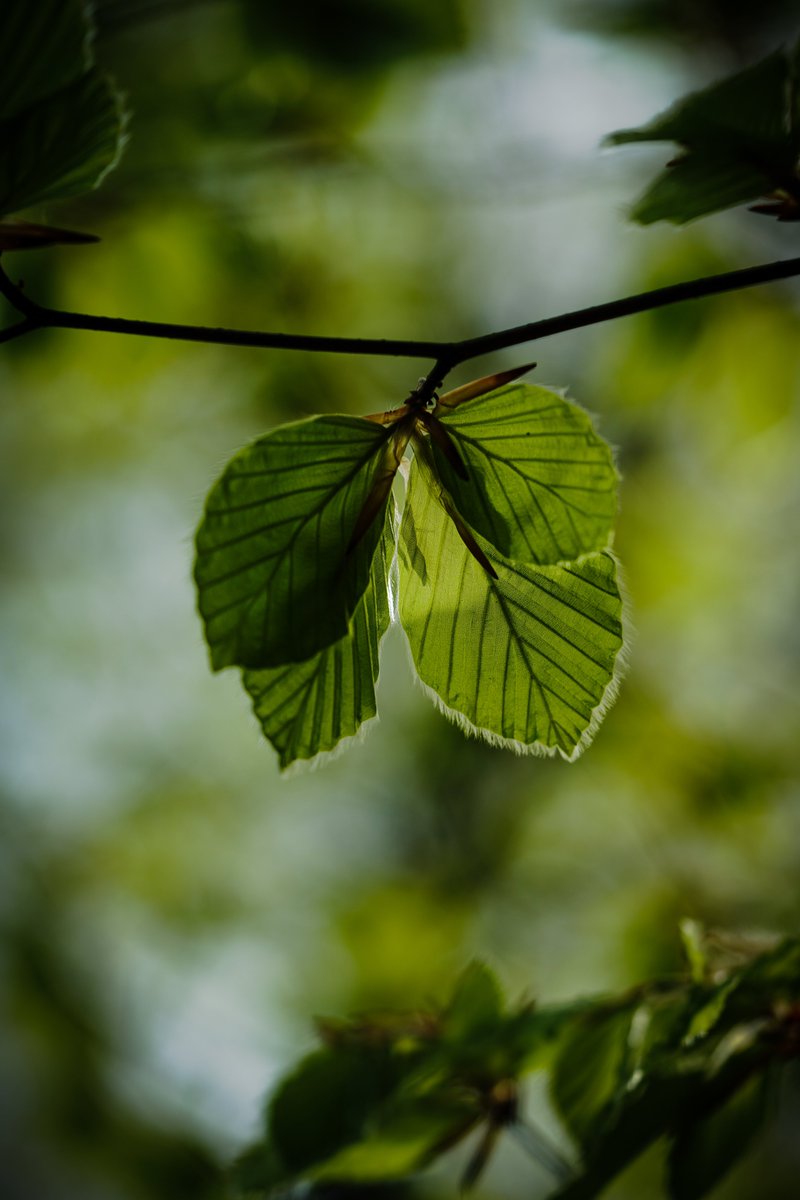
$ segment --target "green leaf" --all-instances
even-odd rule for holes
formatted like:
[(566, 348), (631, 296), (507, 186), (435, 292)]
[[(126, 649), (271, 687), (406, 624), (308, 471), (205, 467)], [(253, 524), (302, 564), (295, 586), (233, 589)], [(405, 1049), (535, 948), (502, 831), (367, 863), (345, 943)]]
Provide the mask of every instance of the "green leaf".
[[(599, 1111), (595, 1127), (587, 1126), (583, 1173), (555, 1195), (552, 1200), (592, 1200), (660, 1135), (688, 1135), (693, 1126), (721, 1108), (755, 1074), (764, 1069), (766, 1043), (759, 1041), (759, 1033), (749, 1024), (725, 1035), (721, 1043), (711, 1041), (711, 1053), (682, 1050), (680, 1043), (662, 1046), (659, 1052), (647, 1056), (639, 1064), (623, 1063), (614, 1102)], [(578, 1087), (566, 1064), (561, 1067), (566, 1085), (576, 1093), (580, 1112), (581, 1100)], [(598, 1070), (601, 1080), (608, 1075), (605, 1056), (601, 1055)], [(573, 1052), (573, 1068), (580, 1070), (580, 1053)], [(634, 1031), (639, 1019), (638, 1010), (631, 1027)], [(588, 1079), (587, 1091), (597, 1086)], [(591, 1045), (586, 1045), (587, 1054), (591, 1054)]]
[(380, 466), (391, 432), (372, 422), (347, 416), (323, 416), (280, 427), (236, 454), (210, 492), (197, 534), (195, 573), (199, 606), (215, 671), (234, 664), (254, 669), (304, 662), (349, 634), (350, 620), (369, 584), (373, 555), (381, 535), (382, 521), (377, 519), (351, 553), (347, 553), (352, 532)]
[(281, 1162), (273, 1144), (269, 1140), (259, 1142), (247, 1148), (232, 1165), (229, 1175), (233, 1196), (264, 1196), (287, 1180), (287, 1171)]
[(610, 447), (595, 431), (589, 414), (554, 391), (518, 382), (467, 401), (450, 410), (442, 403), (437, 413), (467, 468), (468, 479), (461, 478), (440, 446), (433, 442), (432, 452), (440, 476), (463, 519), (504, 556), (527, 563), (548, 564), (573, 560), (582, 554), (607, 548), (617, 510), (617, 476)]
[(425, 1165), (445, 1143), (451, 1144), (466, 1133), (481, 1113), (476, 1098), (464, 1090), (439, 1085), (438, 1076), (415, 1075), (419, 1056), (400, 1053), (388, 1041), (345, 1042), (311, 1053), (279, 1087), (268, 1109), (267, 1140), (244, 1156), (244, 1173), (249, 1180), (260, 1178), (286, 1182), (294, 1179), (362, 1182), (403, 1177)]
[(333, 751), (344, 739), (354, 737), (365, 722), (376, 715), (375, 685), (379, 666), (379, 644), (390, 623), (388, 578), (395, 547), (394, 521), (391, 507), (387, 506), (382, 543), (374, 557), (368, 585), (355, 610), (349, 632), (341, 639), (304, 662), (270, 669), (243, 671), (243, 682), (252, 699), (254, 711), (265, 735), (279, 753), (281, 769), (285, 769), (297, 760), (311, 759), (322, 753)]
[(477, 541), (499, 577), (494, 581), (468, 551), (421, 472), (420, 460), (413, 462), (400, 539), (400, 617), (419, 676), (445, 713), (470, 732), (523, 753), (556, 753), (573, 760), (589, 742), (614, 694), (615, 668), (622, 645), (621, 604), (614, 559), (607, 553), (592, 554), (566, 565), (534, 567), (511, 562), (478, 537)]
[(97, 186), (119, 158), (123, 142), (121, 100), (108, 81), (91, 63), (90, 34), (84, 6), (71, 0), (60, 3), (50, 0), (34, 5), (16, 0), (6, 0), (0, 25), (0, 52), (4, 65), (0, 87), (0, 216), (51, 200), (71, 196)]
[(518, 1071), (531, 1072), (551, 1068), (559, 1052), (564, 1039), (569, 1036), (574, 1021), (583, 1013), (594, 1006), (594, 1000), (580, 999), (575, 1001), (538, 1007), (528, 1005), (509, 1020), (507, 1040), (515, 1051), (519, 1062)]
[(714, 212), (752, 201), (772, 190), (773, 184), (769, 175), (730, 158), (709, 153), (704, 155), (694, 154), (679, 159), (656, 179), (631, 210), (631, 218), (641, 224), (649, 224), (663, 219), (679, 225)]
[(626, 1098), (618, 1119), (593, 1149), (580, 1175), (557, 1191), (549, 1200), (592, 1200), (604, 1193), (609, 1183), (636, 1160), (650, 1145), (666, 1132), (692, 1096), (695, 1080), (678, 1076), (674, 1077), (649, 1079), (639, 1084)]
[(781, 51), (738, 73), (684, 98), (643, 128), (618, 131), (606, 140), (613, 144), (647, 141), (675, 141), (686, 150), (653, 184), (633, 209), (632, 217), (643, 224), (663, 219), (679, 223), (778, 191), (797, 194), (800, 145), (800, 123), (796, 101), (797, 67), (796, 54), (792, 57)]
[(366, 1134), (370, 1118), (380, 1103), (386, 1100), (397, 1082), (397, 1065), (383, 1047), (371, 1048), (353, 1045), (321, 1049), (306, 1057), (277, 1090), (268, 1109), (268, 1132), (276, 1152), (290, 1175), (303, 1173), (331, 1158), (344, 1148), (361, 1140)]
[(0, 28), (0, 47), (4, 67), (0, 75), (0, 122), (20, 113), (75, 80), (93, 65), (91, 42), (93, 31), (89, 23), (86, 4), (79, 0), (3, 0)]
[(726, 1009), (732, 1022), (738, 1020), (748, 1020), (779, 1003), (794, 1005), (800, 1002), (800, 937), (784, 938), (775, 946), (760, 954), (744, 966), (731, 979), (732, 987)]
[(692, 986), (676, 982), (649, 988), (636, 1012), (636, 1017), (631, 1032), (631, 1069), (634, 1074), (641, 1072), (646, 1074), (660, 1068), (664, 1062), (674, 1062), (683, 1051), (686, 1031), (697, 1003), (695, 990)]
[(563, 1038), (551, 1073), (551, 1095), (557, 1111), (580, 1146), (585, 1149), (599, 1142), (608, 1125), (612, 1123), (625, 1092), (629, 1074), (629, 1042), (635, 1007), (629, 1005), (621, 1008), (591, 1010), (578, 1018)]
[(499, 983), (494, 973), (483, 963), (475, 961), (462, 972), (456, 983), (453, 994), (442, 1016), (443, 1030), (446, 1039), (457, 1042), (483, 1036), (488, 1031), (496, 1030), (501, 1021), (503, 1013), (503, 998)]
[(121, 150), (121, 102), (105, 78), (95, 69), (80, 79), (0, 126), (0, 214), (15, 212), (49, 200), (66, 198), (95, 187), (116, 164)]
[(728, 1099), (704, 1119), (694, 1120), (685, 1127), (672, 1144), (668, 1162), (669, 1193), (673, 1200), (698, 1200), (712, 1190), (747, 1150), (763, 1123), (767, 1108), (768, 1078), (764, 1073), (751, 1078)]
[(345, 1181), (356, 1183), (396, 1179), (411, 1175), (432, 1161), (443, 1144), (449, 1145), (461, 1139), (471, 1128), (476, 1118), (473, 1103), (453, 1097), (434, 1097), (411, 1098), (399, 1105), (378, 1109), (374, 1114), (374, 1124), (365, 1130), (362, 1139), (340, 1150), (311, 1172), (311, 1177), (318, 1180)]
[(686, 145), (697, 143), (738, 152), (746, 148), (765, 154), (768, 158), (783, 161), (787, 148), (786, 105), (790, 66), (788, 56), (782, 51), (770, 55), (758, 63), (685, 97), (641, 128), (617, 131), (606, 139), (612, 144), (646, 141), (673, 141)]

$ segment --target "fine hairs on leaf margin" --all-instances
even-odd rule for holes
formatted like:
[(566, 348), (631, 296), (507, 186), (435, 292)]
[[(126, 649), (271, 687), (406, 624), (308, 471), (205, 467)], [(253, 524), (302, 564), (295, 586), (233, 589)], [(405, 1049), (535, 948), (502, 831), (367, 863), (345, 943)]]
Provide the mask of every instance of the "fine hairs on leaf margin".
[[(435, 691), (421, 679), (417, 671), (407, 633), (401, 626), (408, 664), (415, 684), (440, 713), (457, 726), (464, 735), (484, 742), (494, 748), (508, 750), (520, 757), (560, 757), (570, 764), (578, 760), (592, 742), (606, 715), (618, 697), (621, 684), (629, 669), (631, 644), (635, 639), (627, 588), (619, 560), (611, 548), (604, 551), (613, 559), (617, 573), (617, 583), (622, 602), (621, 616), (623, 632), (622, 646), (616, 655), (612, 677), (607, 684), (600, 702), (593, 708), (590, 722), (572, 752), (568, 756), (557, 746), (548, 746), (540, 742), (527, 744), (507, 738), (475, 725), (463, 714), (447, 705)], [(588, 559), (592, 555), (582, 555), (576, 562)]]

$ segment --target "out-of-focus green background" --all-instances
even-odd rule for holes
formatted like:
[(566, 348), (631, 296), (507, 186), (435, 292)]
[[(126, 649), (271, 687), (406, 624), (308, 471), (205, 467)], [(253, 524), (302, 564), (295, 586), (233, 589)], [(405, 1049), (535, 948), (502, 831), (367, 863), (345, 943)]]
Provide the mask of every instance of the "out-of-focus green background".
[[(577, 764), (514, 757), (462, 739), (413, 686), (398, 632), (385, 644), (378, 723), (363, 744), (318, 772), (281, 780), (234, 674), (210, 675), (191, 587), (192, 534), (208, 487), (232, 451), (278, 422), (316, 412), (365, 412), (399, 403), (426, 364), (200, 347), (80, 333), (42, 333), (2, 347), (0, 378), (3, 698), (0, 702), (0, 979), (5, 1030), (0, 1038), (0, 1195), (10, 1200), (200, 1200), (221, 1194), (216, 1169), (256, 1132), (265, 1090), (312, 1041), (311, 1015), (437, 1000), (472, 955), (489, 959), (514, 995), (527, 988), (546, 1002), (613, 987), (680, 965), (676, 921), (685, 914), (724, 927), (797, 929), (800, 922), (800, 572), (798, 568), (800, 347), (797, 285), (786, 284), (673, 309), (539, 343), (536, 382), (569, 387), (616, 446), (624, 479), (617, 548), (625, 566), (633, 630), (629, 675), (593, 746)], [(465, 337), (690, 276), (797, 253), (797, 232), (738, 210), (682, 230), (629, 226), (624, 210), (670, 148), (598, 151), (604, 133), (641, 122), (683, 93), (769, 50), (791, 31), (792, 2), (463, 0), (194, 0), (100, 0), (98, 54), (126, 92), (132, 115), (126, 160), (96, 195), (37, 215), (103, 235), (101, 245), (8, 257), (8, 267), (41, 301), (97, 313), (303, 332), (426, 338)], [(790, 1095), (764, 1144), (719, 1194), (731, 1200), (787, 1200), (800, 1174)], [(543, 1196), (549, 1180), (513, 1145), (500, 1151), (478, 1192), (487, 1197)], [(657, 1196), (658, 1151), (608, 1193), (620, 1200)], [(456, 382), (530, 356), (522, 347), (459, 372)], [(532, 1088), (529, 1110), (548, 1125), (542, 1097)]]

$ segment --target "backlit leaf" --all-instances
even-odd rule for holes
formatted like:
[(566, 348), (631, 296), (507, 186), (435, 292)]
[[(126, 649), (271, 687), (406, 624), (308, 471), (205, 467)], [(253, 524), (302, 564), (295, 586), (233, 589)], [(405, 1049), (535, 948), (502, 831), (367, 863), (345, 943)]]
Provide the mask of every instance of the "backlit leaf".
[(441, 478), (462, 517), (505, 557), (528, 563), (545, 564), (570, 561), (588, 552), (607, 547), (617, 510), (617, 476), (609, 445), (597, 434), (587, 413), (555, 392), (529, 384), (514, 383), (441, 412), (441, 421), (467, 467), (468, 479), (464, 481), (435, 441), (431, 448)]
[(394, 523), (387, 507), (382, 543), (374, 557), (368, 585), (354, 612), (349, 633), (305, 662), (268, 669), (243, 671), (243, 682), (252, 699), (254, 711), (265, 735), (279, 753), (281, 767), (331, 751), (344, 739), (354, 736), (365, 722), (376, 715), (375, 686), (378, 674), (379, 644), (390, 622), (388, 576), (394, 551)]
[(214, 670), (235, 664), (254, 669), (304, 662), (349, 634), (350, 620), (369, 584), (373, 555), (381, 534), (382, 520), (376, 520), (349, 554), (351, 534), (381, 465), (389, 431), (375, 423), (347, 416), (324, 416), (282, 426), (243, 449), (231, 461), (208, 495), (205, 513), (197, 533), (195, 574), (199, 605)]
[(401, 526), (400, 545), (400, 615), (418, 674), (444, 711), (467, 730), (523, 753), (560, 753), (567, 759), (575, 758), (590, 740), (614, 692), (615, 668), (622, 645), (621, 600), (616, 580), (616, 565), (610, 553), (591, 554), (569, 564), (539, 567), (511, 562), (478, 537), (479, 544), (499, 577), (494, 581), (474, 559), (421, 474), (419, 462), (414, 462)]

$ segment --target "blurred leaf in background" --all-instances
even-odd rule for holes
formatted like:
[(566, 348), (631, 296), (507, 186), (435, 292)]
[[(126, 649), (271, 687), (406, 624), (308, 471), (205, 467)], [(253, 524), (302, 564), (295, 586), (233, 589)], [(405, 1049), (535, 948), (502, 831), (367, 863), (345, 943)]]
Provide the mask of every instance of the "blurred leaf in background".
[(644, 225), (663, 219), (679, 224), (761, 197), (763, 201), (752, 210), (784, 221), (800, 219), (800, 44), (789, 52), (777, 51), (763, 61), (685, 98), (642, 128), (617, 131), (606, 140), (613, 145), (653, 141), (678, 142), (682, 150), (636, 204), (630, 216)]
[(796, 7), (793, 0), (767, 0), (756, 6), (746, 0), (601, 0), (591, 3), (580, 0), (570, 0), (563, 10), (571, 22), (612, 37), (633, 37), (650, 40), (652, 44), (677, 44), (681, 49), (705, 58), (718, 55), (730, 65), (747, 63), (796, 33)]
[[(797, 1025), (800, 949), (797, 939), (775, 939), (723, 967), (713, 944), (727, 935), (714, 934), (707, 945), (700, 929), (694, 952), (714, 962), (701, 982), (691, 973), (645, 982), (620, 994), (538, 1009), (532, 1002), (508, 1005), (492, 972), (482, 963), (472, 963), (459, 978), (448, 1001), (436, 1010), (368, 1014), (355, 1020), (318, 1022), (323, 1046), (307, 1057), (278, 1086), (267, 1109), (263, 1139), (248, 1149), (232, 1170), (236, 1195), (273, 1196), (304, 1180), (379, 1181), (416, 1174), (461, 1143), (477, 1127), (486, 1126), (462, 1177), (463, 1190), (472, 1188), (485, 1168), (498, 1135), (514, 1132), (523, 1137), (534, 1158), (551, 1173), (557, 1200), (591, 1200), (658, 1139), (669, 1141), (668, 1192), (674, 1199), (705, 1196), (727, 1175), (761, 1129), (779, 1074), (791, 1072), (800, 1053)], [(553, 1107), (580, 1152), (569, 1158), (520, 1115), (520, 1078), (545, 1067)]]
[[(118, 163), (124, 143), (125, 116), (122, 101), (112, 82), (95, 64), (93, 46), (94, 30), (88, 8), (77, 0), (58, 2), (45, 0), (33, 9), (22, 0), (6, 0), (0, 23), (0, 52), (6, 65), (0, 85), (0, 217), (95, 188)], [(0, 251), (45, 245), (60, 241), (78, 242), (94, 238), (28, 223), (0, 223)]]

